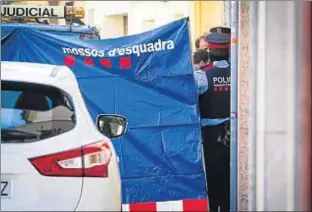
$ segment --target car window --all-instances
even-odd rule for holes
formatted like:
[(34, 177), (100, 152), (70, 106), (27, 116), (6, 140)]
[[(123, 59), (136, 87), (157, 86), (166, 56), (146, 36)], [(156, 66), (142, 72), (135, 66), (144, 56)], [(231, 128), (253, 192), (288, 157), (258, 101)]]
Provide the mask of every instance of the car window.
[[(23, 92), (19, 91), (12, 91), (2, 90), (1, 93), (1, 99), (5, 101), (1, 101), (2, 108), (13, 108), (18, 98), (21, 94)], [(45, 97), (50, 108), (52, 108), (52, 100), (47, 96)]]
[(19, 82), (1, 81), (1, 143), (18, 143), (33, 142), (57, 136), (70, 131), (75, 127), (76, 121), (74, 108), (70, 96), (63, 91), (57, 88), (49, 86), (38, 84)]

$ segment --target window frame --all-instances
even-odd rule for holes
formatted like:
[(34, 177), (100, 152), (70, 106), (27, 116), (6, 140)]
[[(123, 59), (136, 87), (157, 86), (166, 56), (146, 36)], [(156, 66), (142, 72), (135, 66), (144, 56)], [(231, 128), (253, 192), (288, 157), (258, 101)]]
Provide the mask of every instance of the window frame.
[[(64, 102), (63, 106), (67, 108), (68, 110), (73, 112), (71, 122), (72, 120), (73, 126), (70, 130), (67, 130), (61, 133), (44, 138), (41, 138), (24, 142), (21, 139), (21, 142), (16, 142), (16, 141), (11, 143), (6, 141), (7, 142), (3, 142), (3, 144), (20, 144), (31, 143), (40, 142), (46, 139), (52, 139), (66, 133), (68, 133), (74, 130), (75, 130), (78, 125), (77, 112), (75, 102), (73, 98), (69, 93), (62, 89), (58, 87), (51, 85), (43, 84), (39, 83), (25, 82), (19, 81), (5, 80), (1, 80), (1, 92), (6, 91), (22, 91), (22, 92), (28, 89), (34, 89), (42, 87), (53, 92), (58, 92), (62, 97)], [(6, 87), (5, 83), (12, 84), (22, 84), (24, 85), (14, 86), (14, 85), (8, 89), (3, 90), (5, 86)], [(1, 109), (13, 109), (14, 111), (14, 107), (10, 108), (2, 108), (2, 96), (1, 98)], [(51, 119), (50, 121), (44, 121), (41, 123), (46, 122), (61, 121), (59, 120), (55, 120)], [(56, 107), (52, 107), (47, 111), (50, 111), (52, 110)], [(30, 123), (33, 124), (37, 124), (42, 122), (33, 122), (35, 123)], [(33, 111), (31, 110), (23, 110), (24, 112), (27, 111)], [(35, 112), (46, 112), (44, 111), (39, 111), (39, 110)], [(19, 126), (13, 127), (13, 129), (17, 127), (21, 126)], [(25, 124), (25, 126), (29, 125), (30, 124)], [(49, 98), (49, 95), (45, 96)], [(52, 102), (52, 105), (53, 105), (53, 101), (51, 98)], [(4, 130), (6, 129), (0, 129), (2, 130), (0, 131)], [(2, 139), (1, 142), (2, 144)]]

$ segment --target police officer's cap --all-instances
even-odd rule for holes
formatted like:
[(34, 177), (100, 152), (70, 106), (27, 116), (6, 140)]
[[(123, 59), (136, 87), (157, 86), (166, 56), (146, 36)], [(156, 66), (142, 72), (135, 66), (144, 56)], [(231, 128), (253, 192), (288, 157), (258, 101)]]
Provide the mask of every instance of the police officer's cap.
[(210, 33), (224, 33), (228, 34), (231, 33), (231, 29), (227, 27), (222, 27), (218, 26), (220, 27), (214, 27), (210, 29)]
[(210, 33), (209, 35), (205, 37), (205, 41), (209, 43), (222, 44), (229, 44), (231, 39), (231, 38), (229, 34), (217, 33)]

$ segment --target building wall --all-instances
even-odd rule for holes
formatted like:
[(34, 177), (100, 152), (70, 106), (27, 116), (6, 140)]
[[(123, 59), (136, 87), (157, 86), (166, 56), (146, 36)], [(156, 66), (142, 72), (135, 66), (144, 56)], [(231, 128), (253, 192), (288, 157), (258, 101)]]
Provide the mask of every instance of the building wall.
[(124, 36), (124, 22), (123, 16), (127, 16), (129, 11), (131, 2), (129, 1), (85, 1), (84, 7), (85, 9), (85, 15), (84, 22), (88, 25), (97, 27), (100, 32), (101, 38), (110, 38)]
[(47, 1), (16, 1), (13, 3), (11, 4), (18, 5), (28, 5), (43, 6), (48, 6), (49, 4), (49, 2)]
[[(163, 2), (157, 1), (153, 2), (147, 1), (99, 1), (100, 2), (92, 1), (85, 1), (86, 18), (83, 20), (90, 25), (95, 25), (100, 31), (101, 37), (106, 38), (123, 36), (129, 33), (129, 35), (143, 32), (154, 28), (170, 22), (171, 21), (184, 17), (189, 16), (190, 12), (190, 2), (185, 1), (177, 2)], [(128, 20), (128, 26), (123, 26), (124, 22), (124, 16), (126, 16)], [(127, 27), (127, 30), (123, 29)]]
[(155, 2), (147, 1), (137, 2), (133, 3), (130, 11), (129, 12), (129, 33), (132, 34), (139, 33), (163, 25), (180, 18), (189, 16), (190, 12), (190, 2), (186, 1), (171, 1), (167, 2), (153, 1)]
[(124, 36), (124, 31), (120, 30), (121, 17), (126, 16), (128, 17), (128, 33), (129, 35), (143, 32), (148, 30), (168, 23), (175, 20), (185, 17), (190, 17), (191, 34), (192, 42), (200, 35), (207, 31), (213, 26), (222, 25), (223, 13), (222, 1), (166, 1), (168, 2), (157, 1), (85, 1), (85, 6), (86, 14), (85, 21), (87, 24), (96, 26), (100, 31), (101, 37), (106, 38)]
[(239, 7), (239, 60), (238, 85), (239, 87), (238, 104), (239, 112), (238, 110), (239, 117), (238, 122), (239, 160), (238, 170), (239, 174), (238, 179), (238, 205), (239, 211), (248, 211), (249, 185), (248, 177), (249, 171), (248, 163), (249, 151), (249, 129), (250, 125), (249, 122), (250, 112), (249, 107), (250, 101), (250, 50), (249, 23), (249, 14), (250, 2), (240, 2)]
[(127, 33), (124, 27), (125, 27), (125, 24), (124, 17), (128, 16), (126, 14), (122, 14), (120, 15), (114, 15), (106, 17), (105, 18), (102, 23), (104, 27), (106, 26), (110, 26), (109, 29), (110, 30), (102, 30), (102, 32), (105, 32), (103, 37), (109, 38), (121, 36), (126, 35)]
[[(252, 10), (257, 12), (254, 17), (255, 24), (250, 24), (254, 40), (250, 49), (253, 74), (251, 87), (254, 95), (253, 102), (256, 106), (251, 113), (254, 117), (253, 121), (254, 133), (254, 141), (250, 147), (250, 151), (255, 152), (253, 164), (249, 167), (255, 177), (250, 190), (254, 197), (250, 199), (254, 206), (251, 211), (309, 211), (303, 207), (305, 197), (303, 191), (304, 187), (303, 175), (308, 174), (301, 157), (305, 154), (310, 154), (305, 148), (304, 144), (311, 144), (311, 125), (305, 122), (310, 129), (305, 129), (303, 120), (311, 122), (311, 112), (303, 113), (311, 110), (311, 83), (310, 79), (311, 67), (305, 67), (311, 60), (311, 55), (304, 51), (311, 48), (304, 38), (304, 30), (308, 27), (304, 24), (304, 10), (308, 5), (304, 2), (289, 1), (285, 2), (273, 1), (252, 1)], [(307, 203), (311, 203), (310, 197)], [(305, 73), (306, 69), (310, 74)], [(308, 35), (310, 40), (312, 35)], [(311, 164), (307, 169), (311, 169)]]
[[(70, 1), (16, 1), (12, 4), (19, 5), (28, 5), (43, 6), (54, 5), (58, 5), (62, 6), (65, 5), (66, 2), (72, 2)], [(84, 1), (74, 1), (74, 5), (79, 7), (83, 7), (84, 5)]]
[(193, 1), (192, 4), (193, 12), (192, 16), (193, 20), (192, 28), (193, 26), (193, 37), (197, 37), (210, 30), (211, 27), (220, 26), (222, 25), (223, 15), (224, 17), (223, 10), (223, 2), (221, 1)]

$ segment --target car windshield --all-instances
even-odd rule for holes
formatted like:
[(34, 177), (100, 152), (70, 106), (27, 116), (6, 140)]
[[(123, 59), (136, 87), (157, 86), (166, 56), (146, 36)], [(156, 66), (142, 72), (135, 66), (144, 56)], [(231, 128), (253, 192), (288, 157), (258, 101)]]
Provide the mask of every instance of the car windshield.
[(74, 108), (70, 98), (65, 92), (54, 87), (45, 85), (21, 82), (1, 81), (1, 143), (21, 143), (32, 142), (54, 137), (72, 130), (76, 125)]

